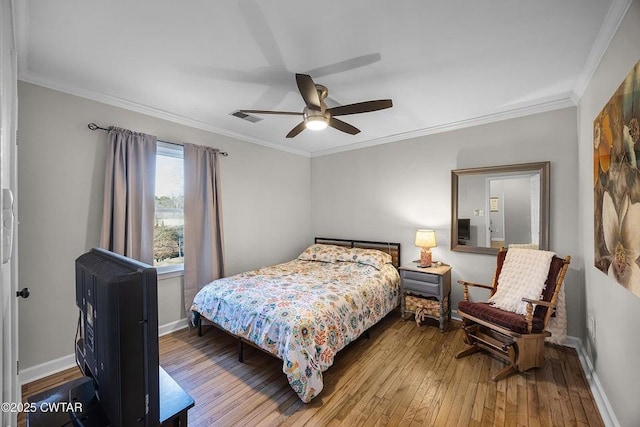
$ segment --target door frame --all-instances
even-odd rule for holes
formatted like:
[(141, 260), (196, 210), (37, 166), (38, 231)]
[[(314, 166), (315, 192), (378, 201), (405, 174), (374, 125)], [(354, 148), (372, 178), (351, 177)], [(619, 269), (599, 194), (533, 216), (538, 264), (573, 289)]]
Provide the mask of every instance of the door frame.
[[(0, 241), (4, 242), (9, 232), (13, 244), (7, 248), (0, 244), (0, 291), (2, 310), (2, 341), (3, 345), (0, 364), (2, 381), (2, 402), (22, 402), (18, 374), (18, 300), (16, 296), (18, 271), (17, 266), (17, 147), (17, 66), (15, 16), (15, 4), (13, 0), (2, 0), (0, 7), (1, 12), (0, 41), (0, 90), (2, 94), (0, 105), (0, 173), (0, 207), (4, 206), (3, 187), (13, 192), (13, 227), (9, 230), (4, 228), (5, 221), (11, 212), (0, 209)], [(2, 425), (17, 425), (17, 411), (2, 412)], [(6, 263), (1, 262), (8, 251), (10, 258)]]

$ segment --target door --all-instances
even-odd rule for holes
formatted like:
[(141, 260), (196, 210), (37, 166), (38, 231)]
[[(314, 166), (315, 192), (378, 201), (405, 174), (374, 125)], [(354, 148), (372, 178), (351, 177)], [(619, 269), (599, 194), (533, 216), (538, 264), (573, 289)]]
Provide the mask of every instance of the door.
[(489, 196), (486, 202), (486, 218), (488, 231), (487, 236), (486, 247), (499, 248), (505, 245), (505, 206), (504, 181), (504, 177), (489, 177), (487, 180), (487, 189), (485, 193)]
[[(0, 353), (0, 375), (2, 385), (0, 401), (4, 403), (19, 402), (21, 398), (18, 379), (18, 320), (16, 291), (17, 291), (17, 255), (16, 244), (17, 240), (16, 185), (17, 152), (16, 141), (17, 111), (17, 65), (13, 24), (14, 20), (13, 4), (11, 0), (1, 0), (0, 27), (0, 207), (2, 207), (0, 215), (0, 298), (2, 321), (2, 349)], [(15, 411), (1, 411), (2, 426), (16, 426), (17, 415)]]

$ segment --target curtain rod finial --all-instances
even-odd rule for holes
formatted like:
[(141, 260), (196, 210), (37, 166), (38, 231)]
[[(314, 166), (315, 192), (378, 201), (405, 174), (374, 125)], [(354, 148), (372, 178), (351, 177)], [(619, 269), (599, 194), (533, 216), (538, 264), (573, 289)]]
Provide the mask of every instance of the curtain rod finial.
[(89, 129), (93, 131), (98, 130), (110, 131), (109, 130), (111, 129), (101, 127), (92, 122), (87, 125)]

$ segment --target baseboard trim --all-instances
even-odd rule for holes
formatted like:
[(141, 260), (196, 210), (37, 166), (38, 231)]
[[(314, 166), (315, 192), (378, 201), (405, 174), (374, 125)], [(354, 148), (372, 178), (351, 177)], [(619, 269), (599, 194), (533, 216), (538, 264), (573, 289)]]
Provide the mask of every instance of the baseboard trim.
[(188, 327), (188, 318), (184, 318), (164, 325), (159, 326), (159, 336), (163, 336), (173, 332), (178, 331), (184, 329)]
[(18, 375), (18, 379), (21, 386), (37, 380), (62, 371), (71, 368), (76, 365), (75, 354), (70, 354), (32, 367), (21, 370)]
[[(37, 380), (73, 367), (76, 366), (75, 354), (71, 354), (31, 367), (19, 371), (18, 379), (21, 386)], [(184, 318), (179, 320), (162, 325), (158, 329), (159, 337), (188, 327), (188, 320)]]
[(566, 345), (575, 349), (577, 353), (583, 370), (588, 382), (597, 407), (604, 422), (605, 426), (620, 427), (619, 423), (612, 408), (604, 390), (591, 361), (587, 354), (582, 339), (568, 335)]

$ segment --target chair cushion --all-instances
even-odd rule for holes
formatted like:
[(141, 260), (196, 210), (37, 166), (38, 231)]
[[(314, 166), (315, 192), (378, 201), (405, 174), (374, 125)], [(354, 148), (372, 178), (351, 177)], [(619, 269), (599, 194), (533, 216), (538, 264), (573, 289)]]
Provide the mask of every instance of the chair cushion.
[[(467, 314), (497, 325), (521, 334), (527, 334), (528, 330), (525, 316), (497, 308), (487, 303), (480, 302), (460, 301), (458, 305), (458, 313), (462, 315)], [(544, 327), (544, 320), (540, 317), (534, 316), (532, 322), (532, 333), (539, 333), (543, 331)]]

